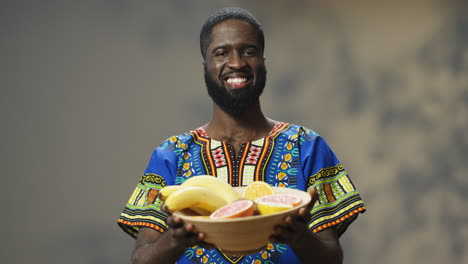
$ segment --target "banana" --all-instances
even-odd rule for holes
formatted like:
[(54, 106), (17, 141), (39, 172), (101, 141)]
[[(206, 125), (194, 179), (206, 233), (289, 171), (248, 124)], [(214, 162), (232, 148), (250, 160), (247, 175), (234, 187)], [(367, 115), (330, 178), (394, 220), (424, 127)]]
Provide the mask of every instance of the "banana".
[(170, 185), (165, 187), (160, 190), (158, 195), (159, 195), (160, 200), (165, 201), (170, 195), (179, 190), (186, 188), (188, 186), (174, 185)]
[(226, 203), (229, 204), (240, 199), (241, 199), (241, 195), (229, 184), (216, 177), (208, 175), (198, 175), (200, 176), (195, 176), (188, 179), (180, 185), (183, 186), (193, 186), (206, 188), (217, 194), (222, 198), (223, 198)]
[(170, 212), (174, 212), (188, 208), (200, 208), (210, 213), (218, 209), (227, 204), (219, 195), (206, 188), (190, 186), (187, 186), (187, 188), (183, 188), (172, 193), (166, 200), (164, 204), (166, 210)]
[(185, 210), (181, 210), (185, 213), (192, 216), (194, 215), (197, 216), (207, 216), (211, 215), (212, 212), (206, 210), (202, 208), (196, 207), (190, 207)]

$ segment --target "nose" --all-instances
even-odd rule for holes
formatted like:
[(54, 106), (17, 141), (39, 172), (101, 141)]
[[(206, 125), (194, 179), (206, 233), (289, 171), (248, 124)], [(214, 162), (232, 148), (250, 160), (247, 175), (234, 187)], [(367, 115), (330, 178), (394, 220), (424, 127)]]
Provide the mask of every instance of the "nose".
[(230, 68), (235, 69), (240, 69), (246, 66), (247, 64), (243, 57), (242, 59), (242, 55), (236, 52), (233, 52), (228, 58), (227, 66)]

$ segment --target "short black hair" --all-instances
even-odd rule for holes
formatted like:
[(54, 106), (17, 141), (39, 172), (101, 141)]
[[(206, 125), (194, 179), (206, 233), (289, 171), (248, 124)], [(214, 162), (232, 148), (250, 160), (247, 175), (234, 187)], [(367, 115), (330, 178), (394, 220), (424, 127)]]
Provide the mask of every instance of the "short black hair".
[(264, 35), (262, 26), (259, 22), (251, 13), (244, 9), (236, 7), (227, 7), (219, 10), (212, 14), (205, 22), (202, 27), (200, 34), (200, 47), (203, 58), (205, 58), (207, 48), (211, 40), (211, 32), (214, 26), (224, 21), (231, 19), (243, 20), (254, 26), (257, 33), (258, 39), (260, 43), (262, 51), (264, 50)]

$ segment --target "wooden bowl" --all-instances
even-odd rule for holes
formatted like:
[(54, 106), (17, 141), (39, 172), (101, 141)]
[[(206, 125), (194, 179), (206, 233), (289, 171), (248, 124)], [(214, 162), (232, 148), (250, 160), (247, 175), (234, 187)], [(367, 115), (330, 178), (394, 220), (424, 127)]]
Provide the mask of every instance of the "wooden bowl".
[[(294, 189), (277, 187), (273, 187), (275, 194), (292, 194), (302, 198), (302, 203), (296, 207), (277, 213), (266, 215), (259, 215), (228, 219), (210, 219), (187, 215), (182, 212), (175, 212), (174, 214), (181, 218), (187, 223), (192, 223), (196, 232), (202, 232), (206, 234), (206, 242), (213, 244), (224, 252), (231, 255), (247, 255), (259, 252), (265, 248), (269, 241), (268, 237), (272, 234), (274, 226), (281, 223), (286, 216), (296, 213), (299, 209), (307, 206), (311, 200), (310, 195), (306, 192)], [(234, 187), (240, 194), (245, 187)]]

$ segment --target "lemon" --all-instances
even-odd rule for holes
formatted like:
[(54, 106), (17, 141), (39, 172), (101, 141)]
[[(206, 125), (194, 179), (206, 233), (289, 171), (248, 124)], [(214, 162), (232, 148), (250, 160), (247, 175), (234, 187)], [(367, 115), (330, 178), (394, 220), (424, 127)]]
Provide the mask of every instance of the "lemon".
[(273, 194), (273, 189), (268, 183), (261, 181), (254, 181), (247, 185), (247, 186), (244, 190), (242, 196), (245, 199), (254, 200), (260, 197)]
[(287, 210), (293, 208), (293, 205), (289, 204), (282, 203), (266, 202), (261, 202), (257, 204), (257, 208), (260, 214), (263, 215), (271, 214)]

